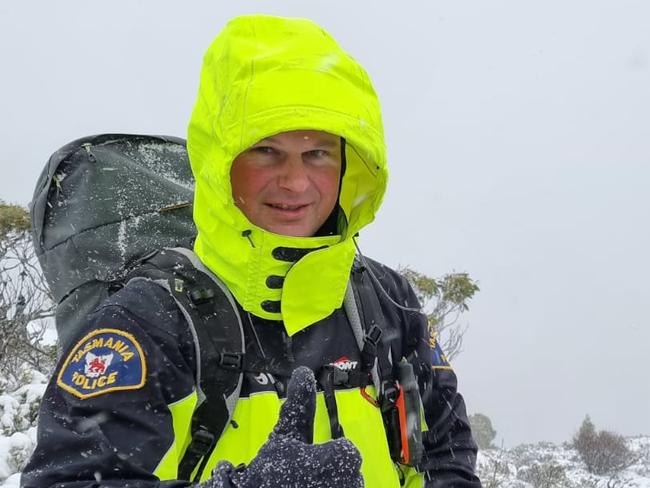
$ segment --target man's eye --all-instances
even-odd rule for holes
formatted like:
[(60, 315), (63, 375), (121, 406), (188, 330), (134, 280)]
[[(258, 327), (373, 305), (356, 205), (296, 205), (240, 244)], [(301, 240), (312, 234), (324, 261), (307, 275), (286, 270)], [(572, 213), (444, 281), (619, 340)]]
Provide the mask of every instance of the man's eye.
[(273, 154), (275, 153), (275, 149), (269, 146), (256, 146), (251, 149), (251, 151), (262, 154)]
[(313, 157), (320, 158), (328, 157), (329, 156), (329, 152), (325, 150), (319, 149), (315, 149), (317, 150), (312, 150), (308, 152), (309, 155)]

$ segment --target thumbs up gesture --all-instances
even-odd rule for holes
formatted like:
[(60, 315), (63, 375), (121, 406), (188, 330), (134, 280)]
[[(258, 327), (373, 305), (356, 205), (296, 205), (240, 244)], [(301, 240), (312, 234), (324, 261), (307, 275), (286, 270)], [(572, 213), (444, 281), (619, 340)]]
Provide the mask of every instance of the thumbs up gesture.
[(269, 438), (248, 466), (235, 468), (228, 462), (221, 462), (215, 469), (211, 479), (200, 485), (200, 488), (361, 488), (365, 485), (360, 472), (361, 458), (359, 451), (349, 440), (342, 438), (319, 444), (312, 444), (313, 436), (313, 425), (316, 401), (316, 381), (313, 373), (308, 367), (299, 367), (293, 372), (288, 388), (287, 398), (280, 411), (279, 419)]

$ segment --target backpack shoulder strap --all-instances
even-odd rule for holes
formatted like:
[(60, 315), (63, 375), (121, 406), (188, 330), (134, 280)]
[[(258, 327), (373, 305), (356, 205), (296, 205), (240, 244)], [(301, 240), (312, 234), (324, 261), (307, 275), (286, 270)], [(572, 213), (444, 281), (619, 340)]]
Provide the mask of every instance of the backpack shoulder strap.
[[(361, 371), (343, 372), (330, 365), (322, 367), (317, 378), (323, 389), (325, 404), (329, 416), (332, 439), (344, 436), (344, 432), (339, 420), (337, 405), (333, 388), (341, 384), (347, 387), (360, 387), (362, 395), (369, 401), (382, 409), (381, 400), (387, 396), (395, 397), (395, 384), (393, 380), (390, 345), (381, 340), (385, 327), (382, 316), (378, 296), (361, 262), (355, 259), (344, 298), (343, 307), (361, 354)], [(369, 396), (364, 390), (368, 382), (370, 376), (378, 401)]]
[(240, 315), (233, 297), (225, 285), (205, 267), (191, 250), (183, 248), (169, 248), (157, 252), (145, 259), (131, 279), (148, 278), (166, 289), (174, 299), (189, 325), (194, 338), (197, 361), (196, 382), (199, 400), (192, 418), (190, 443), (179, 465), (179, 479), (189, 480), (194, 472), (199, 477), (211, 452), (231, 419), (241, 390), (244, 353), (244, 334)]
[(355, 259), (344, 299), (344, 309), (361, 353), (362, 361), (362, 370), (371, 373), (372, 378), (377, 394), (381, 393), (385, 381), (391, 382), (393, 377), (392, 370), (392, 360), (390, 348), (381, 340), (385, 327), (383, 323), (378, 296), (367, 272), (359, 259)]
[[(366, 260), (355, 260), (348, 288), (344, 301), (345, 310), (360, 348), (365, 370), (371, 372), (379, 399), (378, 405), (382, 413), (386, 430), (388, 444), (392, 459), (401, 464), (417, 466), (423, 455), (421, 424), (421, 399), (412, 364), (409, 363), (409, 358), (397, 357), (386, 338), (390, 333), (381, 308), (381, 304), (377, 287), (383, 287), (370, 270), (365, 270)], [(360, 330), (366, 331), (363, 337), (359, 334)]]

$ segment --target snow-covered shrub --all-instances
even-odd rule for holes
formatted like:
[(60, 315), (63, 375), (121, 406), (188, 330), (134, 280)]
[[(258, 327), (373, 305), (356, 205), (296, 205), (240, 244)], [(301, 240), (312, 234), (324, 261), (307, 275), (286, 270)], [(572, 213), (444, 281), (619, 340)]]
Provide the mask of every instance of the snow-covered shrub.
[(618, 434), (607, 431), (596, 431), (595, 427), (589, 416), (586, 416), (578, 432), (574, 437), (573, 444), (590, 473), (600, 475), (616, 473), (636, 462), (636, 458), (628, 447), (625, 438)]
[(6, 393), (0, 394), (0, 430), (3, 436), (10, 436), (15, 433), (24, 431), (31, 427), (35, 426), (38, 411), (43, 393), (46, 387), (47, 378), (38, 371), (32, 371), (27, 378), (27, 383), (11, 393)]
[[(503, 486), (505, 481), (511, 477), (516, 468), (508, 463), (502, 455), (485, 455), (480, 450), (477, 461), (477, 473), (482, 482), (483, 488), (499, 488)], [(503, 451), (494, 451), (494, 453), (503, 454)]]
[(30, 218), (28, 210), (19, 206), (6, 204), (0, 199), (0, 394), (15, 390), (29, 380), (24, 376), (34, 370), (46, 374), (51, 370), (56, 360), (56, 353), (53, 318), (55, 307), (37, 258), (33, 244), (30, 229)]
[(35, 446), (33, 441), (34, 435), (28, 435), (28, 433), (16, 432), (8, 437), (0, 437), (0, 482), (12, 475), (20, 471), (24, 466), (32, 452)]
[(18, 486), (19, 475), (17, 474), (24, 466), (36, 445), (36, 416), (46, 385), (47, 378), (42, 374), (33, 370), (29, 375), (25, 376), (27, 383), (14, 391), (0, 394), (0, 486), (7, 487)]
[(520, 469), (517, 474), (518, 478), (531, 484), (535, 488), (561, 488), (569, 486), (565, 468), (555, 463), (551, 462), (549, 463), (535, 463), (530, 466)]
[(512, 449), (511, 453), (514, 458), (514, 461), (517, 467), (525, 466), (529, 466), (536, 463), (543, 463), (552, 462), (557, 451), (557, 446), (548, 442), (541, 442), (536, 444), (522, 444)]

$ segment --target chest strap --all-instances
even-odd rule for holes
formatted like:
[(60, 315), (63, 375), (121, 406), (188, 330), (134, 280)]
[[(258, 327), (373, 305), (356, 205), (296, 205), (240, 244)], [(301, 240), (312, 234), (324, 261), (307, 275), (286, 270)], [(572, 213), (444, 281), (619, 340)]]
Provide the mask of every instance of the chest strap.
[(368, 372), (358, 370), (344, 371), (333, 365), (325, 365), (319, 371), (317, 377), (319, 383), (322, 389), (330, 423), (331, 435), (332, 439), (336, 439), (344, 436), (344, 432), (339, 420), (338, 413), (338, 409), (334, 392), (337, 389), (347, 389), (358, 388), (362, 389), (372, 383)]
[[(385, 378), (391, 378), (392, 369), (388, 357), (388, 353), (381, 341), (383, 331), (379, 321), (375, 319), (375, 313), (381, 313), (374, 289), (368, 290), (367, 286), (373, 286), (363, 276), (363, 269), (359, 263), (355, 263), (344, 299), (344, 308), (358, 347), (361, 353), (361, 370), (344, 371), (333, 365), (324, 365), (318, 373), (317, 378), (323, 390), (325, 403), (328, 413), (332, 438), (336, 439), (344, 436), (344, 432), (339, 420), (337, 404), (334, 391), (341, 388), (359, 388), (363, 394), (367, 385), (374, 384), (376, 392), (380, 392)], [(376, 302), (368, 302), (373, 296)]]

